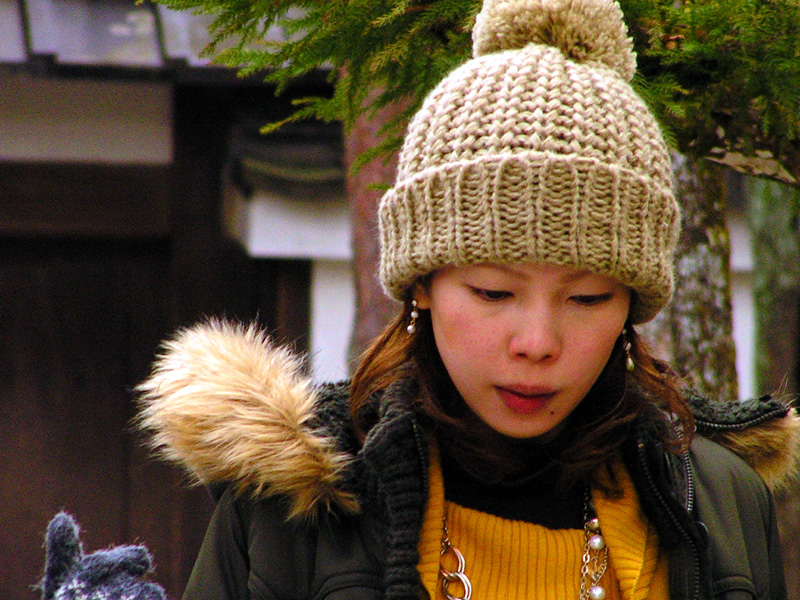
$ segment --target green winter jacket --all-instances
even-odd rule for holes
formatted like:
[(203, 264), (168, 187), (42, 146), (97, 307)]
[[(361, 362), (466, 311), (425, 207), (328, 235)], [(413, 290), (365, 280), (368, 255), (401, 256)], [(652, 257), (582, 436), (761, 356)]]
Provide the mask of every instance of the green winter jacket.
[[(256, 330), (213, 324), (187, 331), (170, 344), (152, 376), (143, 386), (142, 425), (154, 433), (154, 442), (168, 458), (184, 465), (196, 478), (219, 492), (219, 501), (184, 597), (189, 600), (302, 599), (419, 599), (423, 594), (417, 571), (417, 546), (427, 495), (428, 438), (410, 407), (417, 386), (411, 381), (398, 382), (384, 392), (365, 443), (359, 444), (349, 426), (348, 389), (345, 383), (314, 388), (301, 373), (298, 362), (286, 351), (272, 346)], [(774, 507), (769, 490), (795, 471), (800, 423), (794, 411), (775, 399), (764, 398), (718, 408), (693, 398), (699, 433), (689, 452), (681, 456), (665, 453), (655, 433), (655, 424), (640, 418), (623, 448), (623, 459), (636, 487), (642, 507), (669, 557), (671, 598), (675, 600), (724, 599), (782, 600), (786, 597)]]

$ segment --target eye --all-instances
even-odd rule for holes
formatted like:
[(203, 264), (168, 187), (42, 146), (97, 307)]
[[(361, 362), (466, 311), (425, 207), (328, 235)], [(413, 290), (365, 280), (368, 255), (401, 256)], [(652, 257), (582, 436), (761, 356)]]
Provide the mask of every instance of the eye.
[(480, 298), (490, 302), (496, 302), (512, 296), (511, 292), (500, 290), (487, 289), (483, 288), (471, 287), (471, 292)]
[(570, 300), (582, 306), (594, 306), (599, 305), (609, 300), (613, 297), (613, 293), (604, 293), (600, 294), (583, 294), (571, 296)]

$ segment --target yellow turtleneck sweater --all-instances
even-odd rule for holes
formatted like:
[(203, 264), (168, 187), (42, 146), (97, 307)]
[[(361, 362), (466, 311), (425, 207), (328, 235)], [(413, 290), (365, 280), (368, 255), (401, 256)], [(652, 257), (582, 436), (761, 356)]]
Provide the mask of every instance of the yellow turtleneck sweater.
[[(445, 600), (440, 587), (439, 572), (443, 517), (446, 509), (451, 543), (462, 552), (466, 562), (465, 573), (472, 583), (472, 600), (578, 600), (584, 537), (583, 530), (552, 530), (536, 524), (509, 520), (447, 502), (444, 498), (444, 486), (437, 447), (433, 443), (429, 476), (429, 497), (419, 544), (420, 560), (418, 567), (423, 583), (431, 598)], [(636, 493), (625, 469), (620, 464), (615, 470), (623, 491), (622, 498), (612, 499), (595, 492), (593, 497), (603, 535), (609, 548), (609, 564), (600, 584), (606, 589), (606, 600), (665, 600), (669, 599), (666, 557), (659, 553), (657, 536), (640, 514)], [(452, 584), (450, 593), (460, 593), (460, 586)]]

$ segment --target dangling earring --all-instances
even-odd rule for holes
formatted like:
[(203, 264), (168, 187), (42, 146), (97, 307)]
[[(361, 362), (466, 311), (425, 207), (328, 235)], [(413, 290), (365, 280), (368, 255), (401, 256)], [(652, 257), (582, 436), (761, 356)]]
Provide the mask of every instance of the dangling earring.
[(631, 352), (631, 343), (628, 337), (628, 331), (625, 327), (622, 332), (623, 341), (624, 345), (624, 349), (626, 357), (626, 367), (628, 372), (633, 372), (635, 369), (635, 364)]
[(411, 304), (412, 308), (410, 314), (410, 318), (409, 325), (406, 327), (408, 335), (413, 335), (416, 331), (416, 324), (419, 313), (417, 309), (418, 304), (416, 300), (412, 300)]

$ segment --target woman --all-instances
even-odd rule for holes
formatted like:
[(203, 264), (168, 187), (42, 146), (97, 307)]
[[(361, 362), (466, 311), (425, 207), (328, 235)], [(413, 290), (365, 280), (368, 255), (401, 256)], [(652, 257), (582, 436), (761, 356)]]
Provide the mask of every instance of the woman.
[[(773, 503), (762, 476), (775, 485), (792, 468), (799, 429), (795, 413), (774, 399), (717, 407), (682, 392), (667, 366), (649, 356), (633, 326), (650, 320), (670, 300), (679, 211), (670, 189), (670, 158), (655, 120), (629, 85), (636, 63), (618, 4), (609, 0), (487, 0), (473, 30), (475, 57), (450, 74), (428, 97), (408, 128), (395, 183), (381, 201), (381, 282), (404, 309), (365, 355), (352, 381), (313, 389), (294, 358), (255, 329), (215, 322), (185, 331), (168, 343), (150, 379), (143, 384), (142, 426), (154, 433), (154, 444), (217, 492), (218, 504), (185, 596), (190, 599), (303, 598), (461, 598), (614, 599), (785, 598)], [(737, 449), (759, 469), (759, 475), (737, 455), (704, 435)]]

